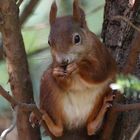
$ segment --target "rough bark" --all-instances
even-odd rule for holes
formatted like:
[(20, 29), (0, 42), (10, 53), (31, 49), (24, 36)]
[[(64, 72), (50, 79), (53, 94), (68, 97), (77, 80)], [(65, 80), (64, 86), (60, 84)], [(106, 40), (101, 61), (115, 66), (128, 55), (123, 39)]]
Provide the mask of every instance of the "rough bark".
[[(20, 26), (18, 14), (19, 10), (16, 4), (15, 5), (15, 0), (1, 0), (0, 3), (0, 13), (1, 19), (0, 24), (1, 22), (0, 28), (3, 37), (4, 49), (9, 75), (9, 80), (11, 87), (12, 92), (16, 100), (20, 102), (29, 103), (33, 102), (33, 93), (31, 81), (28, 69), (28, 67), (25, 50), (23, 41), (20, 29)], [(21, 110), (18, 111), (17, 120), (17, 125), (18, 135), (20, 140), (32, 140), (30, 139), (39, 140), (40, 138), (40, 133), (38, 127), (37, 129), (33, 129), (30, 124), (29, 121), (29, 113), (26, 113)]]
[[(106, 0), (105, 10), (103, 27), (102, 34), (103, 41), (108, 48), (109, 48), (117, 62), (118, 67), (119, 71), (123, 70), (128, 58), (129, 53), (130, 53), (133, 46), (132, 41), (134, 37), (137, 33), (134, 29), (130, 27), (127, 23), (122, 20), (120, 20), (116, 21), (112, 20), (113, 16), (117, 16), (119, 15), (123, 16), (127, 18), (136, 25), (139, 26), (140, 24), (140, 1), (136, 0), (135, 4), (133, 7), (129, 6), (129, 1), (127, 0)], [(120, 140), (124, 139), (126, 140), (130, 139), (131, 136), (137, 127), (137, 126), (140, 122), (140, 112), (138, 111), (132, 111), (130, 112), (122, 113), (118, 118), (117, 124), (116, 124), (112, 138), (114, 140)], [(140, 78), (140, 58), (137, 58), (137, 63), (132, 74), (133, 74), (139, 78)], [(133, 97), (125, 100), (125, 104), (126, 103), (138, 102), (139, 100), (138, 95), (137, 97)], [(139, 140), (140, 136), (140, 132), (135, 139), (135, 140)]]

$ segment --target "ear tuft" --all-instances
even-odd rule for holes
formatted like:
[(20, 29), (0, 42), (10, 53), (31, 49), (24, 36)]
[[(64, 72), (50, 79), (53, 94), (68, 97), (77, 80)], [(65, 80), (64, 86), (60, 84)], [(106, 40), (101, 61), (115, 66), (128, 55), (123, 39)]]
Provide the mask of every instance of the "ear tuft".
[(51, 6), (50, 14), (49, 18), (50, 22), (50, 26), (51, 25), (55, 22), (57, 14), (57, 6), (55, 1), (54, 1)]
[(85, 14), (82, 8), (79, 7), (79, 0), (74, 0), (73, 5), (73, 17), (76, 22), (80, 23), (81, 27), (87, 26), (86, 25)]
[(79, 13), (80, 15), (79, 6), (79, 0), (74, 0), (73, 5), (73, 17), (77, 22), (79, 19)]

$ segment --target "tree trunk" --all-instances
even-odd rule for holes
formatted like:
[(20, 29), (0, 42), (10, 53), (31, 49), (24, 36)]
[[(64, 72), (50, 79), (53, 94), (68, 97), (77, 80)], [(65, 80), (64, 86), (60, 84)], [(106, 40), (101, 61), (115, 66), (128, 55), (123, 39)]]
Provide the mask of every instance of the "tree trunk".
[[(118, 67), (119, 71), (123, 70), (128, 58), (129, 53), (130, 53), (133, 46), (132, 43), (133, 39), (138, 33), (131, 27), (127, 23), (120, 19), (121, 20), (112, 20), (114, 16), (118, 16), (119, 15), (123, 16), (127, 18), (136, 25), (139, 26), (140, 24), (140, 1), (136, 0), (134, 6), (130, 6), (128, 0), (106, 0), (105, 11), (104, 16), (104, 20), (102, 34), (103, 41), (105, 44), (110, 50), (117, 62)], [(129, 140), (135, 130), (140, 122), (140, 111), (133, 111), (129, 112), (126, 112), (121, 114), (118, 118), (118, 120), (113, 132), (112, 139), (115, 140)], [(138, 58), (136, 63), (137, 63), (132, 74), (133, 74), (139, 78), (140, 78), (140, 57)], [(138, 97), (137, 95), (137, 97), (129, 98), (125, 100), (125, 103), (131, 103), (140, 101)], [(136, 136), (135, 140), (139, 140), (140, 138), (140, 133)]]
[[(15, 98), (20, 102), (26, 103), (30, 103), (33, 102), (33, 93), (31, 81), (29, 73), (28, 68), (27, 60), (24, 45), (23, 40), (20, 29), (19, 17), (18, 16), (19, 10), (15, 2), (15, 0), (1, 0), (0, 3), (0, 20), (1, 26), (0, 24), (0, 29), (2, 33), (4, 46), (5, 55), (8, 68), (9, 76), (9, 80), (11, 87), (12, 92)], [(21, 140), (32, 140), (30, 139), (36, 140), (40, 140), (40, 133), (39, 128), (33, 129), (30, 124), (29, 121), (29, 113), (26, 113), (19, 109), (18, 111), (17, 120), (18, 139)]]

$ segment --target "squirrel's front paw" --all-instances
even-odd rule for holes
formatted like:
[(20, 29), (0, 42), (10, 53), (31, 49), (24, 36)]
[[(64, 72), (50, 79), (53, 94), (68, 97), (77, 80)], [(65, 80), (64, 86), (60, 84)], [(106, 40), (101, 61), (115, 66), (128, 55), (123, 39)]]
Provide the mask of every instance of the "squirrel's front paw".
[(53, 76), (57, 78), (64, 79), (71, 75), (75, 70), (76, 72), (77, 67), (76, 63), (72, 63), (68, 65), (64, 68), (65, 67), (57, 67), (53, 69)]
[(31, 113), (29, 117), (29, 122), (30, 122), (32, 127), (35, 128), (35, 127), (40, 125), (41, 122), (37, 119), (36, 115), (32, 112)]
[(115, 98), (115, 95), (111, 94), (107, 95), (104, 99), (102, 109), (102, 111), (103, 109), (105, 113), (111, 106), (112, 108), (112, 103)]
[(67, 70), (68, 75), (72, 74), (73, 72), (77, 70), (77, 64), (76, 63), (72, 63), (68, 65), (66, 70)]
[(105, 96), (103, 102), (103, 104), (96, 118), (92, 121), (88, 123), (87, 128), (88, 135), (92, 135), (96, 134), (97, 131), (101, 128), (104, 117), (105, 114), (110, 107), (112, 107), (112, 103), (115, 97), (116, 96), (112, 94), (108, 94), (110, 95)]
[(62, 68), (61, 67), (57, 67), (53, 69), (53, 75), (54, 77), (58, 77), (59, 79), (59, 77), (63, 78), (67, 76), (67, 75), (66, 71)]

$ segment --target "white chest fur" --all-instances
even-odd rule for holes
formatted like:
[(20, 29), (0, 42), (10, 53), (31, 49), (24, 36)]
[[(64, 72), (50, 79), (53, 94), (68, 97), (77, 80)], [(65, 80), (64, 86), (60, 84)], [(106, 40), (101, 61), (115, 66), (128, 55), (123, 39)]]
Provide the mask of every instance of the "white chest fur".
[(75, 82), (74, 80), (72, 88), (64, 95), (62, 104), (63, 106), (65, 122), (66, 127), (69, 129), (78, 127), (86, 123), (87, 120), (90, 113), (94, 107), (95, 105), (95, 99), (96, 101), (99, 97), (101, 93), (102, 94), (104, 93), (102, 92), (104, 88), (108, 82), (108, 81), (101, 84), (97, 86), (98, 85), (88, 85), (83, 81), (79, 78)]

